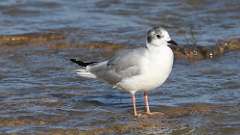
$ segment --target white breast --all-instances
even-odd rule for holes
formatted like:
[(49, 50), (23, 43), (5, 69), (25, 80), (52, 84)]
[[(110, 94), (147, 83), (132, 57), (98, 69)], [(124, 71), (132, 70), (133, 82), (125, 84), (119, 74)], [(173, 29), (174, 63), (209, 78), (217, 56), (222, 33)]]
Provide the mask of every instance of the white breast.
[(121, 81), (121, 88), (123, 88), (125, 90), (132, 92), (134, 92), (142, 90), (146, 91), (151, 90), (155, 88), (160, 86), (168, 77), (172, 69), (173, 61), (173, 53), (171, 49), (167, 46), (165, 46), (152, 50), (148, 50), (142, 60), (141, 70), (141, 74), (137, 76), (132, 77)]
[(168, 77), (172, 69), (173, 61), (173, 53), (171, 49), (167, 46), (163, 46), (165, 47), (159, 48), (159, 50), (154, 50), (153, 52), (149, 52), (145, 65), (146, 65), (144, 71), (143, 70), (143, 74), (145, 77), (145, 86), (146, 84), (145, 90), (148, 90), (153, 89), (161, 85)]

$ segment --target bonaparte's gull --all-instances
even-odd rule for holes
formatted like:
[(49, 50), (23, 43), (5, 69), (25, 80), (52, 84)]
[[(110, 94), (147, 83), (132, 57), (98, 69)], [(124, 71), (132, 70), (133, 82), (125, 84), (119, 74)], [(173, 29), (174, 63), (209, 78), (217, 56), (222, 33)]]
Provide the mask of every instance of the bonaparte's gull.
[(152, 114), (149, 108), (148, 97), (147, 92), (158, 87), (163, 84), (168, 77), (172, 69), (174, 57), (171, 48), (167, 45), (172, 44), (177, 45), (170, 37), (168, 33), (164, 28), (160, 27), (154, 27), (148, 31), (147, 35), (146, 46), (138, 48), (122, 50), (114, 55), (113, 57), (108, 60), (100, 62), (88, 62), (88, 63), (74, 59), (71, 59), (72, 62), (76, 63), (82, 67), (77, 70), (77, 74), (83, 77), (91, 78), (95, 78), (106, 82), (110, 84), (119, 89), (124, 90), (130, 93), (132, 97), (133, 111), (135, 116), (141, 115), (136, 111), (136, 102), (135, 93), (138, 91), (144, 91), (144, 98), (145, 108), (146, 114)]

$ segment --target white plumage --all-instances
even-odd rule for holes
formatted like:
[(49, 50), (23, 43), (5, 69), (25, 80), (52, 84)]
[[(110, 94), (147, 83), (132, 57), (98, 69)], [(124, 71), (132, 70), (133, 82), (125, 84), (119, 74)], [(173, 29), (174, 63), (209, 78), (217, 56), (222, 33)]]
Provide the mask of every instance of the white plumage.
[(147, 91), (154, 89), (158, 87), (163, 84), (168, 77), (172, 69), (173, 62), (174, 56), (173, 58), (173, 53), (170, 47), (168, 47), (169, 43), (174, 43), (171, 39), (167, 31), (160, 27), (156, 27), (148, 31), (146, 47), (140, 47), (142, 48), (124, 50), (115, 54), (112, 58), (106, 61), (95, 63), (87, 64), (80, 61), (79, 65), (84, 64), (87, 66), (79, 68), (76, 73), (83, 77), (96, 78), (107, 82), (115, 87), (122, 89), (131, 93), (132, 97), (134, 111), (134, 115), (138, 115), (136, 110), (135, 97), (135, 92), (140, 91), (144, 91), (144, 96), (146, 108), (146, 113), (151, 114), (148, 103)]

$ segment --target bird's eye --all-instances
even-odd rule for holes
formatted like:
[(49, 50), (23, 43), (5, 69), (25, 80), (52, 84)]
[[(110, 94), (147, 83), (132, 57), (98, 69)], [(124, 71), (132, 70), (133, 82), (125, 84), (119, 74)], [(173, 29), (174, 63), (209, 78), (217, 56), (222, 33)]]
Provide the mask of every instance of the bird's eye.
[(160, 35), (156, 35), (156, 37), (160, 39), (162, 37)]

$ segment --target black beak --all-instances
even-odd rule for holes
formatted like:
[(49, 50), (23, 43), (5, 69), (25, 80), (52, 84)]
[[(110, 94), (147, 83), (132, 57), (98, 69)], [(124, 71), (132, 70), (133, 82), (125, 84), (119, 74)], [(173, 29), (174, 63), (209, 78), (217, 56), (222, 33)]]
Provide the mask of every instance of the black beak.
[(168, 43), (174, 45), (178, 46), (178, 45), (174, 40), (170, 40), (169, 42), (168, 40)]

